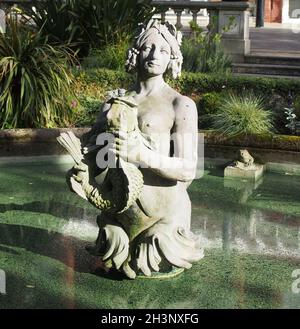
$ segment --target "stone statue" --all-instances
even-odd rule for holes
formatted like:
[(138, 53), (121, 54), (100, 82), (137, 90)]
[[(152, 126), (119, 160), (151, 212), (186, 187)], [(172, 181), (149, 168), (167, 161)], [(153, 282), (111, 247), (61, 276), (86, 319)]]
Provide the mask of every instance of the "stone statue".
[(253, 157), (249, 152), (247, 149), (239, 149), (237, 153), (236, 160), (235, 160), (229, 165), (224, 169), (224, 177), (229, 177), (244, 178), (258, 180), (261, 178), (265, 170), (265, 166), (264, 164), (256, 163)]
[(239, 149), (238, 152), (237, 156), (237, 160), (234, 162), (235, 166), (241, 169), (249, 169), (253, 167), (254, 163), (254, 158), (252, 157), (247, 149)]
[(126, 65), (127, 72), (136, 72), (137, 76), (136, 84), (128, 91), (120, 89), (111, 93), (110, 97), (104, 105), (96, 123), (89, 134), (80, 140), (70, 132), (61, 135), (58, 140), (72, 156), (76, 164), (68, 174), (68, 181), (72, 190), (102, 211), (97, 220), (99, 227), (99, 234), (94, 247), (88, 248), (90, 252), (101, 257), (107, 267), (121, 271), (129, 278), (133, 279), (137, 276), (161, 277), (173, 275), (191, 267), (193, 262), (200, 260), (204, 255), (198, 239), (190, 230), (191, 214), (191, 203), (186, 189), (196, 176), (198, 131), (197, 126), (197, 110), (193, 101), (172, 89), (164, 80), (164, 75), (169, 71), (174, 79), (180, 75), (182, 62), (180, 47), (181, 37), (173, 25), (152, 20), (146, 25), (141, 25), (135, 39), (133, 47), (129, 50)]

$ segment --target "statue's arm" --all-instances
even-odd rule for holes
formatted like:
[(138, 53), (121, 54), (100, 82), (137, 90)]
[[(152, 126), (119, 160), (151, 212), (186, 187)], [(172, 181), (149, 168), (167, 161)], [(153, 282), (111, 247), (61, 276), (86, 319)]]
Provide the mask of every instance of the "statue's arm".
[(198, 118), (196, 105), (190, 98), (183, 96), (179, 98), (174, 101), (175, 115), (175, 120), (172, 132), (172, 138), (174, 142), (174, 154), (171, 156), (165, 156), (148, 149), (141, 152), (141, 164), (149, 168), (160, 176), (172, 180), (186, 181), (185, 182), (191, 181), (195, 178), (197, 165), (198, 133)]

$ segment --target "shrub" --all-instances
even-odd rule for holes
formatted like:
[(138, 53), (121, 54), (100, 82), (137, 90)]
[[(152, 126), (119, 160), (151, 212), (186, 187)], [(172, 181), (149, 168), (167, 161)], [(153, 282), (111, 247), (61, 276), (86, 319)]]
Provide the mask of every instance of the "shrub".
[(198, 103), (198, 107), (199, 127), (202, 128), (206, 128), (211, 127), (212, 122), (211, 121), (211, 115), (217, 112), (222, 102), (222, 94), (220, 93), (214, 92), (211, 92), (203, 94)]
[(40, 32), (36, 33), (28, 29), (23, 25), (18, 23), (14, 18), (9, 18), (6, 34), (0, 33), (0, 128), (55, 127), (60, 125), (67, 126), (71, 122), (73, 114), (72, 104), (74, 105), (75, 96), (72, 90), (73, 77), (68, 68), (68, 62), (73, 60), (72, 54), (67, 47), (59, 46), (51, 46), (47, 44), (47, 40), (41, 37)]
[(77, 81), (76, 83), (77, 87), (80, 87), (80, 90), (84, 90), (89, 89), (89, 85), (93, 85), (93, 96), (97, 90), (100, 90), (102, 95), (103, 95), (110, 90), (115, 90), (113, 89), (121, 88), (128, 89), (130, 85), (134, 83), (134, 76), (122, 71), (116, 71), (103, 68), (98, 68), (94, 69), (79, 70), (73, 71)]
[(210, 31), (206, 32), (196, 24), (192, 22), (190, 24), (192, 31), (192, 35), (188, 38), (183, 38), (182, 48), (181, 46), (184, 61), (183, 62), (183, 70), (190, 72), (219, 73), (229, 73), (231, 70), (231, 61), (229, 56), (225, 54), (221, 45), (221, 35)]
[(93, 49), (88, 57), (83, 60), (82, 65), (85, 68), (96, 68), (103, 67), (109, 69), (121, 71), (125, 71), (125, 65), (126, 53), (130, 46), (130, 42), (128, 37), (122, 40), (117, 44), (109, 44), (100, 49)]
[[(272, 111), (272, 116), (276, 129), (283, 133), (288, 132), (286, 128), (282, 131), (286, 123), (285, 118), (284, 109), (287, 105), (289, 92), (291, 92), (295, 100), (295, 109), (297, 100), (300, 95), (300, 80), (293, 79), (275, 78), (247, 77), (229, 76), (199, 73), (191, 73), (183, 72), (181, 78), (176, 80), (169, 79), (167, 82), (180, 93), (193, 98), (199, 104), (200, 122), (202, 125), (202, 115), (203, 108), (200, 104), (202, 95), (209, 93), (213, 93), (212, 97), (207, 95), (204, 103), (208, 105), (208, 109), (213, 109), (214, 105), (214, 97), (219, 94), (221, 98), (230, 93), (240, 94), (244, 94), (245, 92), (254, 94), (264, 98), (265, 107)], [(76, 92), (80, 95), (88, 95), (98, 99), (104, 101), (106, 92), (113, 89), (122, 88), (128, 89), (134, 83), (135, 77), (125, 72), (109, 70), (102, 68), (96, 68), (96, 69), (78, 70), (74, 72), (76, 76)], [(281, 117), (277, 120), (277, 116)]]
[(297, 96), (296, 96), (293, 103), (294, 103), (295, 112), (294, 110), (294, 112), (297, 117), (297, 121), (300, 121), (300, 95), (299, 95)]
[(233, 94), (229, 94), (223, 101), (217, 113), (211, 115), (213, 123), (213, 128), (219, 132), (228, 136), (235, 136), (243, 134), (249, 135), (254, 134), (261, 134), (268, 133), (272, 130), (272, 125), (270, 117), (270, 112), (263, 109), (263, 100), (261, 97), (251, 94), (241, 95), (237, 96)]
[(94, 124), (100, 111), (102, 104), (102, 103), (99, 99), (88, 96), (81, 95), (79, 98), (80, 103), (80, 107), (75, 119), (74, 124), (76, 127), (91, 126)]
[(75, 44), (80, 48), (83, 55), (87, 55), (90, 47), (97, 48), (102, 47), (108, 44), (116, 44), (125, 37), (132, 34), (137, 27), (139, 23), (145, 21), (151, 17), (153, 13), (153, 8), (150, 4), (151, 0), (72, 0), (47, 0), (43, 1), (37, 0), (33, 0), (34, 9), (30, 6), (23, 6), (24, 14), (30, 17), (39, 29), (42, 29), (43, 34), (48, 37), (50, 41), (58, 41), (63, 44)]
[(265, 95), (264, 99), (266, 106), (266, 108), (270, 108), (272, 111), (272, 115), (274, 126), (276, 127), (276, 131), (279, 133), (286, 134), (290, 134), (290, 130), (286, 127), (287, 123), (288, 125), (287, 116), (285, 112), (285, 109), (288, 105), (288, 101), (282, 96), (274, 92), (274, 94), (271, 94)]
[[(183, 72), (180, 78), (175, 80), (171, 79), (167, 79), (168, 83), (179, 92), (185, 95), (199, 95), (211, 92), (233, 92), (237, 94), (247, 92), (263, 96), (270, 97), (273, 95), (280, 95), (286, 102), (289, 92), (293, 93), (294, 97), (300, 96), (300, 80), (295, 79), (273, 78), (268, 78), (240, 76), (228, 76), (211, 74)], [(78, 81), (85, 84), (89, 83), (93, 83), (99, 87), (107, 90), (107, 88), (114, 89), (121, 86), (126, 88), (134, 82), (134, 75), (122, 72), (101, 68), (97, 68), (95, 69), (88, 69), (75, 72)]]
[(283, 97), (287, 101), (289, 91), (296, 97), (300, 94), (300, 80), (295, 79), (275, 78), (256, 77), (224, 75), (216, 74), (207, 74), (199, 73), (183, 72), (180, 79), (174, 80), (169, 80), (170, 85), (180, 92), (187, 95), (204, 93), (209, 92), (220, 92), (225, 91), (237, 93), (237, 94), (241, 93), (250, 92), (254, 94), (268, 97), (272, 95), (277, 94)]

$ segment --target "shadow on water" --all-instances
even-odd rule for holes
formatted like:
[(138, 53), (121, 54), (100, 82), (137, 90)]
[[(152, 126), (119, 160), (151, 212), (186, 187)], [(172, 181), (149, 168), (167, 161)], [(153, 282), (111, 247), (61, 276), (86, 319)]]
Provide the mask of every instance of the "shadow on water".
[(79, 207), (75, 205), (69, 203), (65, 203), (59, 202), (52, 200), (47, 200), (43, 201), (36, 201), (28, 203), (20, 204), (13, 203), (5, 204), (0, 204), (0, 213), (3, 213), (7, 211), (18, 210), (23, 211), (27, 211), (39, 213), (45, 213), (61, 218), (95, 219), (95, 218), (100, 212), (96, 209)]
[(101, 264), (98, 257), (95, 257), (89, 254), (85, 249), (87, 243), (81, 240), (55, 232), (48, 232), (42, 229), (24, 226), (14, 225), (0, 224), (0, 230), (1, 234), (0, 239), (0, 243), (8, 246), (12, 246), (25, 249), (28, 251), (55, 259), (63, 263), (67, 266), (72, 268), (75, 271), (80, 272), (93, 273)]
[(9, 253), (13, 255), (20, 255), (20, 253), (10, 248), (4, 246), (0, 246), (0, 251), (7, 253)]

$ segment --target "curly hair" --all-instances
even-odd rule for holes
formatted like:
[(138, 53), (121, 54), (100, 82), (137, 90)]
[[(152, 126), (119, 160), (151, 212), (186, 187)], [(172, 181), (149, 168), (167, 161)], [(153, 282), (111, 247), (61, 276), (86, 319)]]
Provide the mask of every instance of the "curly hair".
[(171, 73), (171, 77), (175, 79), (180, 76), (183, 58), (180, 48), (181, 40), (181, 35), (180, 31), (176, 31), (176, 28), (171, 24), (167, 22), (165, 23), (161, 23), (156, 20), (150, 20), (147, 26), (141, 24), (138, 32), (135, 37), (134, 45), (128, 50), (127, 54), (127, 58), (125, 66), (127, 72), (135, 72), (137, 68), (138, 64), (138, 57), (140, 50), (143, 46), (147, 40), (150, 35), (157, 32), (166, 40), (169, 45), (171, 49), (171, 56), (170, 61), (168, 65), (167, 71)]

